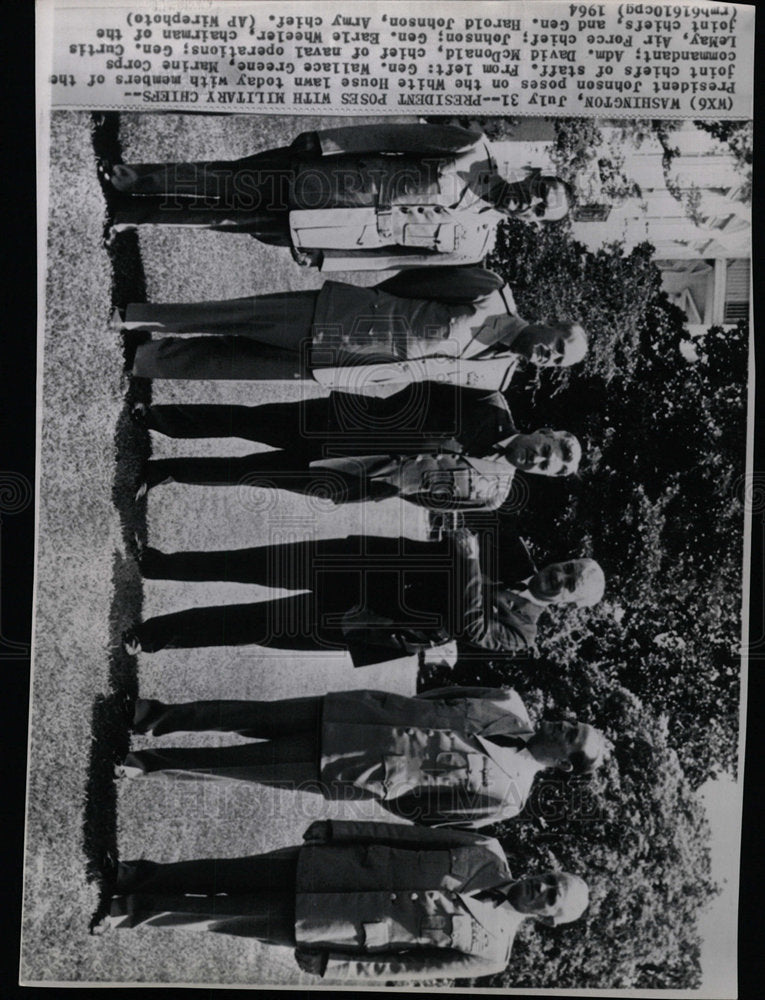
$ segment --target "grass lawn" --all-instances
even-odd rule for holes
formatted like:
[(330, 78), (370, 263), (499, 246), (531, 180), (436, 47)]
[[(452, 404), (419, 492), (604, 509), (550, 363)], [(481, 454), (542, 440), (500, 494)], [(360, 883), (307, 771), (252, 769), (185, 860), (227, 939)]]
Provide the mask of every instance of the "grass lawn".
[[(138, 618), (200, 604), (258, 600), (261, 588), (239, 585), (141, 581), (133, 556), (135, 534), (164, 550), (233, 548), (307, 537), (364, 533), (426, 537), (425, 511), (396, 501), (337, 508), (280, 491), (163, 486), (138, 505), (133, 499), (143, 456), (246, 452), (254, 447), (243, 441), (175, 441), (137, 431), (126, 416), (134, 400), (249, 403), (298, 399), (300, 392), (321, 393), (312, 383), (133, 382), (124, 372), (121, 335), (108, 326), (112, 307), (132, 300), (191, 301), (320, 286), (321, 275), (297, 268), (287, 250), (265, 247), (250, 237), (179, 229), (150, 229), (121, 236), (109, 253), (101, 244), (105, 205), (95, 172), (95, 155), (122, 151), (125, 161), (232, 158), (289, 142), (298, 131), (321, 126), (321, 120), (247, 116), (111, 115), (94, 125), (89, 113), (57, 112), (52, 118), (50, 213), (41, 425), (40, 496), (21, 981), (313, 984), (318, 980), (299, 972), (290, 952), (234, 937), (148, 928), (91, 937), (87, 928), (99, 901), (92, 873), (105, 853), (162, 861), (251, 854), (297, 842), (313, 818), (348, 815), (348, 808), (310, 795), (214, 781), (175, 782), (157, 777), (114, 787), (112, 764), (131, 745), (123, 704), (137, 692), (172, 702), (203, 698), (282, 698), (361, 686), (414, 693), (418, 668), (415, 657), (358, 671), (344, 653), (282, 653), (257, 647), (180, 650), (130, 657), (119, 647), (120, 632)], [(354, 816), (390, 817), (374, 804), (354, 807)], [(359, 283), (374, 283), (374, 273), (336, 276)], [(163, 737), (168, 745), (190, 738)], [(149, 742), (133, 736), (134, 747)]]

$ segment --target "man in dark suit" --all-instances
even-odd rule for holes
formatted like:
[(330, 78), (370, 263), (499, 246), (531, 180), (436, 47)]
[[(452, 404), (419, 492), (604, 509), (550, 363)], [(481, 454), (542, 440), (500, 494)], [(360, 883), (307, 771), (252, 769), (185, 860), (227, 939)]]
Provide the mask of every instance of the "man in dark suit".
[(396, 496), (439, 509), (495, 509), (509, 498), (515, 470), (550, 476), (575, 473), (582, 450), (573, 435), (544, 428), (526, 435), (514, 427), (506, 400), (501, 394), (438, 383), (415, 383), (388, 397), (380, 398), (333, 393), (329, 397), (257, 406), (174, 405), (139, 407), (134, 416), (146, 427), (176, 438), (240, 436), (279, 448), (240, 457), (155, 459), (147, 462), (139, 498), (150, 488), (166, 482), (279, 488), (329, 498), (337, 503)]
[(486, 389), (505, 389), (520, 362), (542, 367), (567, 366), (580, 362), (588, 349), (585, 331), (577, 322), (534, 323), (519, 317), (509, 288), (497, 274), (481, 268), (442, 267), (406, 270), (370, 288), (327, 280), (318, 291), (296, 291), (198, 303), (130, 303), (120, 321), (124, 330), (143, 330), (163, 335), (137, 345), (131, 372), (140, 377), (186, 379), (315, 379), (327, 388), (367, 395), (389, 395), (410, 382), (439, 381)]
[(136, 778), (148, 774), (176, 773), (183, 777), (195, 774), (263, 783), (319, 793), (330, 799), (374, 798), (393, 813), (418, 823), (478, 827), (514, 818), (521, 813), (537, 775), (548, 770), (589, 774), (601, 764), (606, 746), (601, 732), (582, 722), (541, 722), (534, 727), (517, 692), (505, 689), (452, 687), (432, 690), (413, 697), (373, 690), (332, 692), (323, 697), (305, 697), (274, 701), (202, 701), (168, 705), (155, 700), (137, 699), (132, 729), (157, 736), (180, 731), (231, 731), (258, 741), (226, 747), (161, 747), (131, 752), (116, 770), (116, 777)]
[[(486, 545), (481, 548), (481, 564), (485, 583), (493, 589), (496, 603), (503, 613), (527, 622), (530, 649), (534, 645), (539, 619), (551, 606), (565, 606), (575, 608), (591, 607), (599, 603), (605, 591), (605, 576), (599, 564), (592, 558), (574, 558), (564, 561), (551, 563), (538, 570), (523, 540), (518, 535), (504, 538), (502, 546)], [(471, 655), (470, 647), (461, 650), (461, 655)]]
[(589, 904), (587, 884), (579, 877), (565, 873), (546, 873), (514, 880), (499, 842), (468, 831), (427, 829), (398, 824), (327, 820), (313, 823), (304, 834), (304, 844), (244, 858), (210, 859), (161, 864), (143, 860), (120, 862), (115, 869), (110, 913), (94, 931), (141, 926), (175, 927), (233, 934), (295, 949), (295, 958), (301, 970), (332, 980), (363, 982), (397, 980), (414, 982), (436, 978), (482, 977), (502, 972), (508, 965), (515, 933), (523, 920), (531, 918), (552, 927), (578, 919)]
[(477, 536), (460, 530), (439, 541), (416, 541), (406, 538), (355, 536), (230, 551), (162, 553), (147, 547), (140, 556), (141, 571), (148, 578), (192, 580), (227, 580), (309, 592), (257, 603), (196, 608), (151, 618), (124, 634), (125, 646), (132, 653), (201, 646), (253, 644), (297, 649), (348, 648), (356, 667), (386, 661), (457, 638), (476, 647), (508, 653), (523, 652), (534, 644), (539, 614), (552, 604), (576, 603), (582, 599), (580, 588), (591, 559), (547, 566), (525, 582), (525, 591), (515, 594), (483, 575)]
[(250, 233), (262, 242), (290, 248), (298, 264), (320, 266), (323, 270), (386, 269), (420, 265), (477, 263), (493, 250), (498, 222), (511, 216), (538, 224), (563, 218), (569, 210), (570, 189), (563, 181), (526, 166), (518, 170), (503, 162), (482, 132), (453, 125), (379, 123), (301, 133), (290, 146), (231, 161), (160, 164), (98, 164), (116, 232), (143, 223), (204, 226), (221, 231)]

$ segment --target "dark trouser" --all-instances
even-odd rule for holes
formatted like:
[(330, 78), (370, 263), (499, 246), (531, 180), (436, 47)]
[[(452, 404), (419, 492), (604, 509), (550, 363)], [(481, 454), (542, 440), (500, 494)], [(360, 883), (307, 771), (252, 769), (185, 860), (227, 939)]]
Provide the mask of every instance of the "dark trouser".
[[(334, 449), (340, 446), (346, 454), (351, 440), (357, 454), (416, 454), (431, 452), (451, 439), (464, 438), (477, 444), (469, 450), (471, 454), (489, 454), (498, 437), (491, 426), (472, 430), (465, 407), (471, 402), (462, 395), (466, 391), (457, 386), (433, 382), (415, 382), (387, 397), (376, 397), (336, 391), (325, 397), (303, 398), (293, 402), (271, 403), (252, 406), (188, 404), (153, 405), (146, 408), (145, 421), (148, 428), (173, 438), (239, 437), (289, 451), (310, 451), (312, 457), (319, 457), (323, 448)], [(509, 437), (511, 427), (508, 423), (504, 429)]]
[(206, 859), (163, 864), (146, 861), (119, 862), (115, 897), (112, 901), (111, 916), (128, 918), (120, 926), (131, 927), (141, 924), (201, 929), (256, 938), (266, 943), (295, 947), (295, 900), (297, 865), (300, 847), (294, 846), (255, 856), (232, 859)]
[(288, 379), (309, 377), (308, 360), (313, 320), (318, 292), (304, 291), (245, 297), (239, 299), (177, 304), (133, 303), (128, 306), (124, 325), (126, 329), (143, 329), (166, 333), (200, 334), (194, 337), (160, 337), (139, 345), (134, 358), (133, 374), (142, 377), (207, 379)]
[(113, 169), (113, 220), (118, 225), (148, 224), (202, 226), (222, 231), (250, 233), (264, 242), (281, 246), (291, 246), (288, 215), (289, 183), (293, 155), (287, 149), (268, 151), (234, 161), (219, 161), (188, 163), (115, 165)]
[(302, 457), (320, 458), (327, 436), (327, 431), (330, 415), (330, 402), (328, 396), (287, 403), (273, 403), (254, 406), (228, 405), (152, 405), (146, 409), (146, 424), (148, 428), (173, 438), (195, 438), (238, 437), (276, 448), (284, 449)]
[(172, 704), (165, 704), (156, 700), (144, 701), (147, 710), (135, 725), (140, 732), (151, 732), (154, 736), (183, 731), (200, 731), (233, 732), (256, 739), (272, 740), (287, 736), (318, 735), (323, 701), (320, 695), (269, 701), (247, 700), (211, 700)]
[(346, 648), (337, 629), (322, 627), (322, 623), (318, 621), (314, 594), (295, 594), (284, 598), (254, 603), (201, 607), (153, 617), (135, 627), (134, 631), (143, 651), (148, 653), (167, 648), (192, 648), (197, 647), (254, 645), (296, 650), (325, 650)]
[(331, 538), (230, 550), (164, 552), (148, 546), (141, 557), (141, 570), (145, 578), (193, 581), (222, 581), (248, 583), (294, 590), (312, 589), (332, 591), (338, 606), (354, 606), (365, 582), (370, 594), (386, 592), (387, 576), (401, 570), (443, 570), (448, 567), (451, 555), (448, 541), (429, 541), (371, 536), (349, 538)]
[[(144, 652), (201, 646), (255, 645), (288, 649), (334, 649), (347, 647), (341, 631), (343, 616), (353, 608), (366, 608), (398, 626), (420, 628), (444, 628), (452, 634), (461, 620), (463, 583), (454, 567), (450, 541), (432, 542), (370, 536), (357, 536), (234, 550), (164, 553), (148, 547), (140, 563), (145, 577), (190, 580), (222, 580), (313, 591), (256, 603), (194, 608), (148, 619), (133, 630)], [(423, 577), (433, 585), (423, 585)]]
[(257, 487), (286, 490), (339, 503), (355, 502), (371, 499), (377, 500), (399, 495), (396, 487), (383, 481), (354, 476), (338, 470), (310, 468), (311, 455), (278, 450), (237, 457), (214, 458), (198, 457), (149, 460), (145, 467), (145, 480), (149, 488), (170, 482), (200, 485)]
[(320, 728), (323, 697), (305, 697), (273, 701), (203, 701), (169, 705), (156, 701), (146, 702), (147, 710), (137, 724), (139, 731), (152, 731), (155, 736), (178, 731), (215, 731), (236, 732), (263, 741), (227, 747), (161, 748), (131, 752), (126, 759), (126, 764), (139, 767), (146, 773), (167, 770), (202, 773), (217, 777), (230, 778), (317, 792), (324, 791), (319, 784), (320, 752)]
[[(338, 503), (397, 496), (397, 488), (378, 479), (365, 479), (335, 470), (310, 468), (311, 463), (348, 442), (353, 434), (359, 437), (359, 454), (381, 448), (374, 419), (390, 420), (388, 400), (362, 399), (337, 393), (329, 397), (309, 398), (290, 403), (275, 403), (256, 406), (220, 405), (155, 405), (147, 408), (145, 420), (147, 428), (174, 438), (194, 438), (237, 437), (259, 442), (281, 450), (238, 457), (212, 458), (203, 457), (148, 460), (144, 477), (149, 488), (168, 482), (204, 485), (238, 485), (283, 489), (330, 499)], [(390, 430), (392, 450), (402, 444)], [(417, 397), (406, 392), (406, 401)]]

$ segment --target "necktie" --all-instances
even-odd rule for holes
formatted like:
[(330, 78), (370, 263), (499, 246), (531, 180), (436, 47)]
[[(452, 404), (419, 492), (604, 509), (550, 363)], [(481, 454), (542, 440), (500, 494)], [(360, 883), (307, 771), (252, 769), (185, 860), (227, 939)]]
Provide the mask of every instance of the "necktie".
[(494, 906), (498, 906), (506, 901), (506, 895), (499, 889), (495, 888), (491, 889), (482, 890), (475, 895), (475, 898), (483, 902), (492, 902)]
[(526, 741), (521, 737), (504, 734), (493, 734), (485, 738), (499, 746), (513, 748), (521, 750), (526, 748)]

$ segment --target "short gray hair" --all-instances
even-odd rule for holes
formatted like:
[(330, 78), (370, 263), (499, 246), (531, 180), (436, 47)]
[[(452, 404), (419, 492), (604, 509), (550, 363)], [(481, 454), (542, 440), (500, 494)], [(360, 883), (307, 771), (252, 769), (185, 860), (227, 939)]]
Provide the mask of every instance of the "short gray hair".
[(576, 590), (576, 597), (573, 603), (578, 607), (590, 607), (599, 603), (605, 592), (605, 575), (599, 564), (593, 559), (583, 559)]
[(577, 322), (565, 322), (560, 324), (560, 328), (568, 334), (575, 338), (575, 342), (578, 346), (577, 350), (566, 353), (566, 362), (565, 367), (581, 362), (584, 358), (588, 351), (589, 346), (587, 333), (581, 324)]
[(557, 877), (564, 879), (566, 884), (565, 901), (565, 914), (555, 920), (556, 924), (573, 922), (581, 917), (589, 905), (589, 889), (586, 882), (580, 877), (566, 872), (560, 872)]

